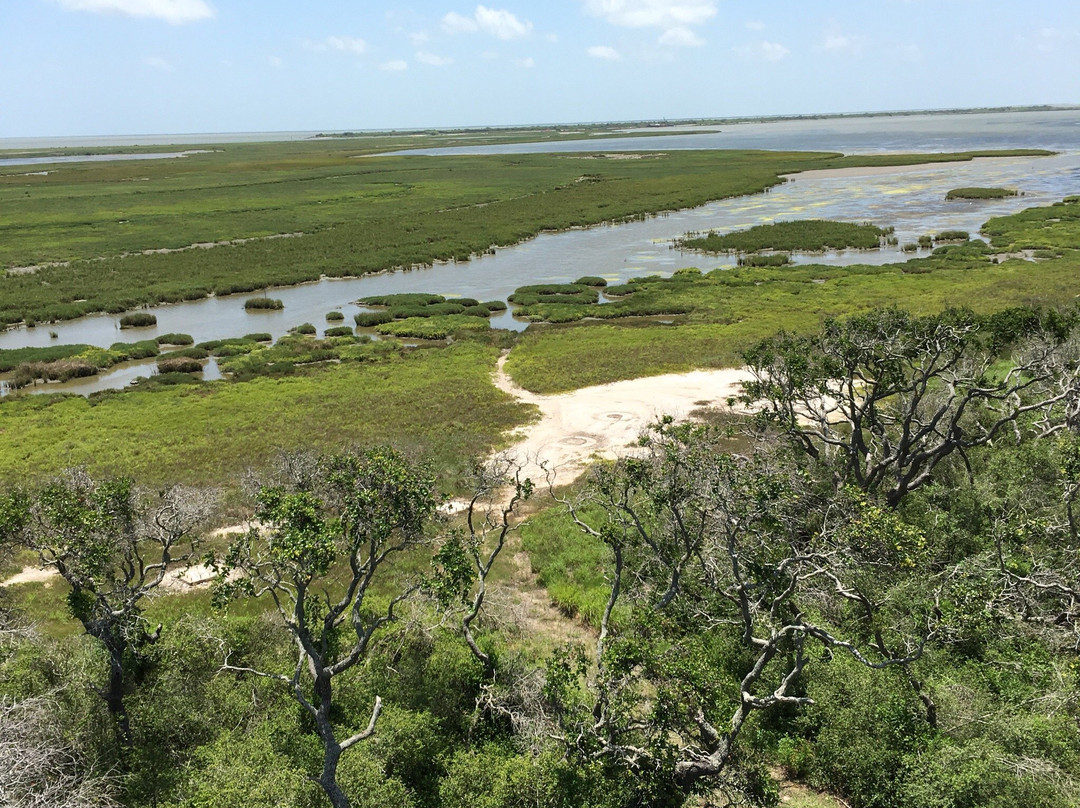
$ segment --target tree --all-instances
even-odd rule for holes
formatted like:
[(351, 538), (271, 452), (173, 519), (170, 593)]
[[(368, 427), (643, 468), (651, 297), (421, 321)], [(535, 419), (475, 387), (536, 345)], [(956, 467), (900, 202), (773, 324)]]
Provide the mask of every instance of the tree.
[(897, 309), (882, 309), (843, 320), (830, 320), (811, 338), (782, 333), (755, 346), (744, 355), (755, 380), (746, 385), (743, 401), (758, 410), (761, 417), (790, 436), (810, 456), (833, 464), (837, 483), (850, 483), (881, 496), (894, 508), (908, 493), (930, 482), (939, 463), (956, 453), (966, 465), (969, 451), (1011, 429), (1018, 433), (1023, 419), (1030, 414), (1034, 431), (1044, 436), (1078, 423), (1080, 397), (1080, 344), (1070, 323), (1059, 318), (1027, 328), (1028, 335), (1017, 340), (1006, 368), (997, 367), (998, 335), (970, 312), (953, 309), (934, 316), (916, 317)]
[(111, 794), (114, 784), (106, 777), (96, 774), (64, 737), (64, 731), (55, 721), (55, 707), (45, 698), (25, 699), (21, 701), (0, 698), (0, 805), (31, 808), (107, 808), (120, 805)]
[(0, 498), (0, 543), (34, 550), (43, 566), (55, 569), (71, 588), (66, 600), (71, 613), (81, 622), (87, 634), (99, 641), (108, 655), (109, 671), (107, 682), (97, 690), (115, 721), (122, 748), (131, 746), (131, 728), (124, 701), (133, 674), (142, 662), (142, 650), (160, 636), (161, 626), (151, 631), (142, 613), (146, 598), (164, 582), (169, 571), (190, 563), (199, 551), (199, 539), (195, 532), (211, 514), (217, 499), (214, 491), (177, 486), (154, 492), (139, 490), (128, 477), (96, 481), (82, 470), (70, 470), (36, 490), (15, 490)]
[[(394, 620), (397, 607), (417, 589), (418, 584), (394, 573), (389, 562), (395, 557), (427, 543), (426, 525), (435, 513), (438, 500), (430, 474), (391, 449), (382, 448), (325, 457), (298, 455), (287, 459), (283, 480), (259, 488), (255, 516), (265, 530), (254, 529), (233, 544), (219, 564), (218, 598), (225, 600), (241, 595), (268, 596), (296, 645), (296, 664), (289, 673), (258, 670), (226, 660), (222, 670), (266, 677), (283, 682), (313, 721), (324, 752), (319, 784), (335, 808), (349, 807), (350, 802), (337, 780), (338, 765), (344, 752), (373, 735), (382, 709), (382, 697), (376, 697), (365, 726), (345, 731), (334, 708), (334, 682), (364, 660), (379, 632)], [(376, 601), (375, 587), (384, 593)]]
[[(820, 486), (790, 452), (761, 444), (748, 457), (720, 451), (712, 428), (664, 420), (643, 441), (645, 453), (596, 469), (582, 500), (563, 499), (581, 531), (611, 548), (610, 594), (600, 623), (592, 675), (585, 657), (566, 655), (549, 669), (547, 691), (560, 718), (563, 740), (585, 760), (609, 760), (632, 771), (655, 788), (649, 799), (679, 801), (705, 779), (711, 783), (750, 771), (741, 764), (737, 739), (754, 712), (811, 703), (803, 690), (803, 671), (818, 654), (826, 660), (839, 651), (874, 669), (908, 665), (920, 656), (930, 630), (919, 603), (897, 603), (884, 594), (872, 606), (873, 617), (892, 652), (885, 656), (871, 642), (862, 647), (860, 629), (845, 638), (836, 627), (852, 596), (856, 576), (872, 551), (852, 544), (862, 532), (848, 530), (853, 505)], [(739, 789), (754, 789), (753, 778), (742, 778)], [(589, 680), (585, 694), (578, 686), (584, 676)]]

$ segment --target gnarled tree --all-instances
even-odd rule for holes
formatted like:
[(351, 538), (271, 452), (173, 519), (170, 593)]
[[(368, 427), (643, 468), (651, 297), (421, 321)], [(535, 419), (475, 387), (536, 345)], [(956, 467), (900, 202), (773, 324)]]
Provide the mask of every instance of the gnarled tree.
[(837, 480), (883, 496), (890, 507), (931, 480), (936, 465), (955, 453), (967, 464), (967, 452), (1025, 424), (1043, 436), (1077, 423), (1080, 403), (1080, 341), (1067, 321), (1029, 324), (1002, 363), (999, 341), (984, 320), (967, 311), (951, 310), (935, 316), (916, 317), (897, 309), (883, 309), (841, 320), (828, 320), (818, 333), (808, 337), (782, 333), (748, 350), (744, 356), (755, 379), (745, 386), (744, 403), (758, 409), (760, 416), (789, 435), (812, 457), (831, 463)]
[[(226, 599), (242, 595), (267, 596), (296, 644), (296, 664), (290, 672), (258, 670), (227, 660), (222, 670), (280, 680), (312, 719), (324, 751), (320, 785), (334, 806), (342, 808), (351, 803), (336, 779), (341, 754), (373, 734), (383, 706), (378, 696), (363, 726), (342, 727), (334, 708), (334, 682), (364, 660), (379, 632), (395, 619), (395, 610), (418, 586), (404, 576), (395, 579), (389, 561), (428, 540), (426, 528), (439, 503), (431, 476), (391, 449), (372, 449), (360, 453), (321, 457), (307, 455), (288, 459), (286, 480), (260, 487), (255, 515), (264, 530), (254, 529), (233, 543), (219, 565), (218, 597)], [(385, 587), (382, 602), (372, 603), (375, 586)]]
[(0, 542), (34, 551), (44, 567), (54, 569), (71, 587), (66, 599), (71, 612), (82, 624), (87, 634), (99, 641), (107, 652), (110, 671), (105, 685), (97, 689), (115, 720), (122, 747), (131, 744), (131, 731), (124, 698), (134, 671), (140, 666), (144, 647), (158, 638), (162, 626), (152, 630), (142, 614), (146, 598), (164, 582), (168, 573), (189, 564), (199, 551), (198, 529), (212, 513), (217, 498), (213, 491), (178, 486), (155, 492), (138, 489), (128, 477), (96, 481), (81, 470), (70, 470), (39, 489), (8, 492), (0, 502)]
[(881, 653), (860, 628), (843, 637), (832, 617), (845, 611), (866, 553), (852, 546), (857, 532), (847, 530), (854, 507), (820, 488), (792, 454), (760, 446), (748, 457), (720, 451), (709, 427), (664, 422), (645, 441), (646, 453), (596, 470), (583, 500), (565, 501), (581, 531), (611, 548), (610, 593), (599, 627), (593, 670), (585, 694), (577, 684), (590, 666), (568, 656), (549, 671), (548, 692), (561, 719), (564, 741), (585, 759), (613, 761), (656, 783), (653, 796), (690, 793), (700, 782), (714, 783), (739, 771), (737, 739), (753, 713), (779, 706), (808, 704), (802, 673), (814, 658), (844, 652), (873, 668), (908, 665), (919, 657), (930, 631), (926, 613), (915, 603), (895, 604), (885, 592), (872, 605), (873, 618), (890, 653)]

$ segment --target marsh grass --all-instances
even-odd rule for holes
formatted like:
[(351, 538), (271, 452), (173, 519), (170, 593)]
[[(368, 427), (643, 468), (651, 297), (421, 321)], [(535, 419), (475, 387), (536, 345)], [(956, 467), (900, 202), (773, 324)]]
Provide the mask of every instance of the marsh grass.
[[(380, 144), (406, 145), (406, 139), (391, 137), (266, 144), (227, 144), (180, 161), (83, 164), (31, 179), (0, 171), (0, 207), (5, 213), (4, 239), (0, 243), (0, 267), (37, 267), (32, 271), (0, 274), (0, 323), (70, 319), (97, 311), (120, 312), (152, 304), (255, 291), (328, 277), (344, 277), (465, 258), (548, 231), (642, 218), (660, 211), (696, 206), (711, 200), (762, 191), (781, 182), (779, 175), (813, 168), (971, 158), (980, 153), (845, 158), (835, 154), (734, 151), (673, 151), (638, 160), (599, 160), (590, 155), (554, 154), (440, 157), (406, 156), (354, 158)], [(587, 157), (591, 182), (577, 182)], [(208, 249), (187, 249), (198, 243), (222, 244)]]
[(690, 234), (674, 241), (678, 249), (697, 250), (710, 253), (737, 252), (756, 252), (767, 250), (810, 252), (819, 252), (831, 249), (875, 249), (880, 247), (882, 239), (890, 232), (869, 223), (858, 224), (823, 220), (792, 220), (760, 225), (745, 230), (724, 234), (710, 232), (704, 235)]

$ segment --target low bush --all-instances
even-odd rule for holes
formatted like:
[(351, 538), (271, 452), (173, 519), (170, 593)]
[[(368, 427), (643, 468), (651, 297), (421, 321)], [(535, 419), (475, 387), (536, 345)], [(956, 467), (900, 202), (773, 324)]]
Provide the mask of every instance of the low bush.
[(758, 267), (776, 267), (785, 266), (791, 264), (791, 258), (789, 254), (785, 253), (772, 253), (768, 254), (757, 254), (740, 256), (737, 262), (739, 266)]
[(992, 199), (1000, 199), (1017, 196), (1019, 192), (1015, 189), (999, 188), (977, 187), (954, 188), (946, 193), (946, 200), (969, 200)]
[(244, 336), (242, 340), (253, 342), (272, 342), (273, 340), (272, 335), (267, 332), (254, 332)]
[(868, 223), (859, 224), (821, 220), (796, 220), (761, 225), (745, 230), (721, 235), (713, 232), (704, 235), (690, 234), (674, 241), (677, 248), (699, 250), (707, 252), (755, 252), (763, 250), (803, 251), (821, 251), (829, 249), (874, 249), (880, 247), (880, 240), (887, 235), (887, 231)]
[(135, 312), (121, 317), (119, 322), (122, 329), (148, 327), (156, 325), (157, 321), (156, 315), (146, 312)]
[(968, 241), (970, 237), (968, 231), (956, 230), (947, 230), (939, 233), (935, 236), (935, 241)]
[(203, 368), (202, 363), (195, 359), (187, 357), (169, 355), (159, 358), (157, 364), (158, 372), (162, 374), (177, 373), (195, 373), (202, 372)]
[(339, 326), (328, 328), (324, 331), (326, 337), (334, 337), (353, 336), (353, 328), (346, 326)]
[(442, 295), (422, 293), (400, 293), (374, 296), (370, 296), (359, 299), (360, 304), (372, 306), (426, 306), (445, 302), (446, 298)]
[(592, 287), (605, 287), (607, 283), (606, 279), (598, 276), (585, 276), (575, 281), (575, 285), (582, 285)]
[(179, 345), (177, 346), (192, 345), (194, 342), (193, 337), (187, 334), (175, 333), (166, 334), (158, 336), (154, 341), (159, 345)]
[(391, 322), (394, 318), (390, 312), (386, 311), (378, 312), (362, 312), (355, 315), (354, 320), (358, 327), (372, 327)]
[(244, 308), (249, 311), (263, 311), (282, 310), (284, 306), (283, 300), (262, 297), (260, 298), (251, 298), (245, 301)]
[(313, 324), (309, 323), (303, 323), (289, 330), (293, 333), (308, 335), (313, 335), (317, 333), (317, 330)]
[(325, 319), (329, 322), (333, 322), (340, 321), (344, 320), (345, 314), (339, 310), (335, 310), (327, 313)]

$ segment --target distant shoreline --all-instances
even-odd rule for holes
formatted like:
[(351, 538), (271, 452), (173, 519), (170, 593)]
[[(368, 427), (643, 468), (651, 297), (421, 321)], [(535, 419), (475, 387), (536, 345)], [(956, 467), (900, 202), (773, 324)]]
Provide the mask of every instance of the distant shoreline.
[(598, 127), (625, 129), (672, 129), (690, 126), (711, 126), (792, 121), (958, 115), (1072, 111), (1080, 110), (1080, 104), (1017, 106), (853, 112), (836, 112), (725, 117), (704, 117), (657, 120), (653, 119), (564, 123), (540, 123), (524, 125), (491, 125), (386, 129), (266, 131), (203, 133), (182, 133), (0, 137), (0, 153), (18, 150), (28, 150), (235, 143), (281, 142), (338, 138), (425, 134), (461, 134), (489, 132), (502, 134), (558, 129), (582, 129)]

